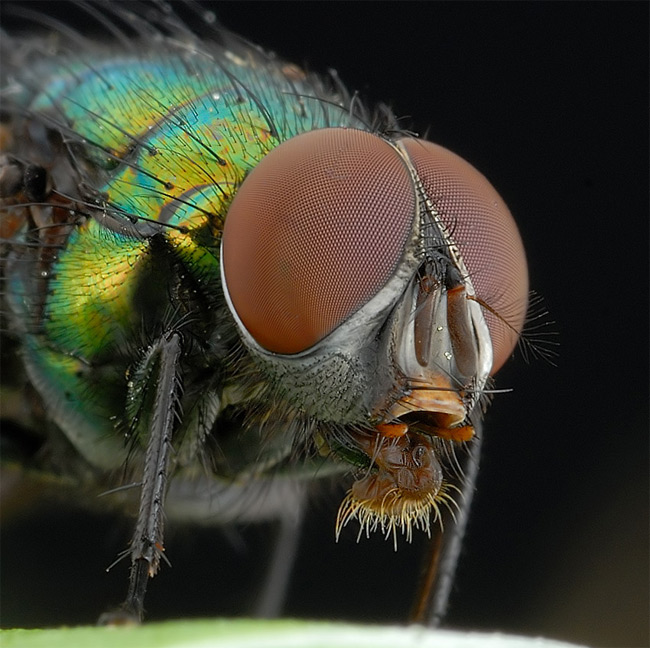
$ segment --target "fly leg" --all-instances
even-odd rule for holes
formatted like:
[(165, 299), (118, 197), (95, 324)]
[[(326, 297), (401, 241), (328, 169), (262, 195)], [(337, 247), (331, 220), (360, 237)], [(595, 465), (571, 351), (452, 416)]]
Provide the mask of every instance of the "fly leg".
[(482, 439), (481, 422), (477, 420), (474, 426), (476, 434), (469, 445), (469, 452), (463, 467), (464, 474), (461, 489), (461, 499), (459, 509), (455, 515), (455, 524), (444, 534), (440, 531), (431, 539), (427, 553), (424, 558), (422, 575), (410, 621), (432, 627), (438, 627), (444, 619), (453, 585), (455, 573), (466, 531), (478, 474)]
[(139, 510), (134, 534), (130, 544), (131, 565), (127, 597), (117, 612), (111, 612), (100, 616), (99, 624), (115, 624), (141, 621), (144, 613), (144, 601), (148, 580), (156, 574), (163, 558), (164, 502), (166, 494), (172, 436), (180, 388), (178, 376), (178, 364), (181, 352), (181, 341), (179, 333), (171, 332), (160, 339), (148, 352), (148, 361), (155, 358), (157, 366), (153, 412), (149, 427), (149, 437), (147, 443), (141, 487)]
[(280, 525), (275, 542), (267, 574), (261, 594), (258, 599), (255, 610), (255, 616), (259, 618), (277, 618), (281, 614), (287, 594), (291, 573), (296, 557), (299, 545), (307, 493), (306, 489), (303, 489), (296, 501), (294, 510), (288, 511), (280, 519)]

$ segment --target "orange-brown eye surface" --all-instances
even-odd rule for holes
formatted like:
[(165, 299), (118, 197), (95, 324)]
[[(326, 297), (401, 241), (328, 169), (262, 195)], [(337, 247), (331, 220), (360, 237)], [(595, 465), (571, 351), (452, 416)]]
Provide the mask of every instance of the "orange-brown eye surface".
[(379, 137), (360, 130), (331, 128), (307, 132), (288, 140), (269, 152), (249, 174), (235, 196), (227, 215), (223, 236), (222, 258), (225, 281), (232, 305), (245, 328), (258, 344), (272, 353), (290, 354), (306, 350), (325, 337), (375, 295), (395, 272), (411, 234), (415, 215), (415, 193), (409, 171), (394, 148)]
[(478, 298), (494, 311), (483, 309), (492, 340), (494, 359), (491, 373), (495, 374), (511, 354), (523, 327), (528, 303), (528, 273), (524, 249), (516, 224), (503, 200), (488, 180), (466, 161), (448, 150), (430, 142), (410, 138), (399, 141), (407, 150), (427, 193), (461, 253)]

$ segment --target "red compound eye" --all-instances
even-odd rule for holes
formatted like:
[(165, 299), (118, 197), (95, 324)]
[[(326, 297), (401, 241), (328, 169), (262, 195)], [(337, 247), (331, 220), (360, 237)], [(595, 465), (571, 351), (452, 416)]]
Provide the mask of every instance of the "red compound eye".
[(478, 298), (494, 311), (483, 309), (492, 340), (494, 359), (491, 374), (495, 374), (511, 354), (523, 328), (528, 302), (528, 274), (524, 248), (516, 225), (506, 205), (488, 180), (466, 161), (441, 146), (426, 141), (407, 138), (400, 141), (406, 150), (436, 209), (459, 248)]
[(256, 342), (269, 351), (282, 354), (296, 353), (307, 349), (329, 334), (377, 293), (395, 272), (411, 234), (415, 215), (415, 201), (413, 185), (408, 169), (394, 148), (381, 138), (359, 130), (332, 128), (313, 131), (294, 137), (275, 148), (252, 170), (237, 193), (228, 212), (223, 235), (222, 261), (225, 280), (232, 304), (240, 320)]

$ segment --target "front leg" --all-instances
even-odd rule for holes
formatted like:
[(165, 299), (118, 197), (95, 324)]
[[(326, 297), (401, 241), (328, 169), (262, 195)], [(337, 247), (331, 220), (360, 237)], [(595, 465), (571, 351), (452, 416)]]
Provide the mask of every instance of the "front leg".
[(441, 529), (429, 542), (428, 550), (424, 557), (419, 587), (411, 614), (411, 622), (422, 624), (431, 627), (439, 627), (444, 620), (453, 586), (455, 574), (467, 526), (478, 475), (482, 440), (482, 422), (476, 419), (473, 423), (476, 434), (469, 442), (465, 459), (462, 465), (462, 482), (460, 490), (461, 496), (456, 512), (451, 512), (455, 523), (443, 534)]
[(131, 567), (127, 597), (117, 611), (105, 614), (99, 619), (99, 624), (118, 624), (141, 621), (144, 614), (144, 601), (148, 580), (157, 573), (164, 550), (164, 507), (169, 469), (169, 459), (172, 446), (172, 436), (180, 390), (178, 366), (181, 353), (181, 338), (178, 332), (174, 331), (165, 335), (150, 347), (143, 362), (149, 364), (152, 380), (155, 376), (155, 389), (152, 415), (150, 420), (140, 495), (140, 505), (134, 534), (130, 544)]

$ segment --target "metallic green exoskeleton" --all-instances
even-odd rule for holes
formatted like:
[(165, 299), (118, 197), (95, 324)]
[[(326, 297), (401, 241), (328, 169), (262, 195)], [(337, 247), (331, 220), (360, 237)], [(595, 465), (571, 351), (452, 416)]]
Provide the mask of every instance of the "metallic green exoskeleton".
[(160, 5), (145, 17), (118, 5), (101, 5), (107, 19), (130, 35), (118, 44), (92, 44), (79, 35), (77, 47), (63, 38), (7, 41), (3, 57), (0, 183), (2, 242), (3, 317), (33, 391), (24, 394), (36, 419), (53, 422), (58, 433), (46, 435), (52, 451), (42, 467), (71, 477), (90, 494), (118, 488), (108, 496), (121, 506), (137, 506), (137, 522), (130, 549), (132, 572), (124, 613), (140, 618), (148, 578), (156, 573), (163, 551), (163, 520), (276, 516), (295, 505), (301, 494), (292, 482), (352, 471), (358, 475), (339, 512), (337, 530), (357, 517), (365, 534), (377, 529), (396, 540), (398, 531), (429, 530), (441, 504), (452, 505), (454, 448), (473, 443), (488, 379), (510, 355), (524, 323), (528, 287), (524, 252), (514, 221), (496, 191), (473, 167), (445, 149), (399, 132), (385, 110), (383, 127), (341, 88), (267, 55), (221, 31), (212, 43), (198, 39)]

